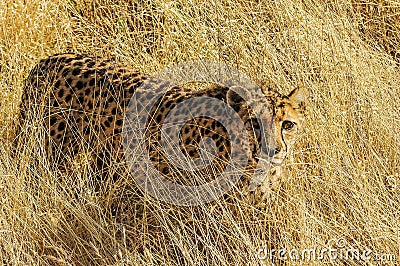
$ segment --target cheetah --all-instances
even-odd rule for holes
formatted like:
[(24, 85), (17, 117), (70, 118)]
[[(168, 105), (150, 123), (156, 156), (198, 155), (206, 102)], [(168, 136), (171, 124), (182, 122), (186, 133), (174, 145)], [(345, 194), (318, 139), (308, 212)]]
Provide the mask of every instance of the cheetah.
[[(45, 132), (44, 145), (53, 165), (63, 167), (79, 153), (90, 149), (100, 176), (107, 176), (115, 164), (124, 165), (123, 128), (125, 113), (131, 99), (137, 91), (145, 88), (145, 84), (151, 77), (133, 69), (122, 66), (111, 60), (80, 54), (67, 53), (52, 56), (39, 62), (31, 71), (26, 81), (22, 97), (19, 121), (21, 125), (17, 133), (17, 145), (23, 145), (23, 136), (39, 117)], [(151, 115), (147, 122), (147, 130), (144, 137), (151, 161), (158, 172), (172, 180), (185, 183), (182, 178), (176, 179), (177, 173), (191, 184), (197, 184), (192, 180), (198, 174), (172, 166), (167, 157), (162, 150), (160, 128), (170, 112), (180, 103), (188, 99), (203, 96), (210, 97), (226, 103), (238, 113), (245, 126), (250, 145), (249, 156), (246, 168), (251, 174), (243, 178), (249, 185), (251, 175), (259, 161), (259, 155), (262, 149), (260, 144), (263, 133), (255, 113), (241, 96), (228, 86), (215, 84), (199, 90), (192, 90), (179, 85), (169, 89), (158, 101), (151, 111)], [(307, 92), (300, 86), (287, 95), (283, 95), (269, 88), (263, 91), (265, 97), (254, 99), (259, 110), (269, 110), (267, 115), (270, 120), (269, 137), (273, 139), (274, 145), (266, 151), (272, 165), (278, 165), (282, 163), (294, 143), (303, 124), (305, 115)], [(212, 167), (198, 170), (210, 179), (216, 174), (215, 169), (223, 170), (231, 155), (230, 151), (233, 144), (227, 138), (228, 131), (219, 122), (208, 117), (203, 116), (194, 118), (183, 126), (180, 133), (180, 148), (185, 155), (193, 159), (200, 158), (199, 145), (204, 138), (212, 139), (215, 144), (215, 158)], [(117, 180), (122, 173), (112, 175), (113, 180)]]

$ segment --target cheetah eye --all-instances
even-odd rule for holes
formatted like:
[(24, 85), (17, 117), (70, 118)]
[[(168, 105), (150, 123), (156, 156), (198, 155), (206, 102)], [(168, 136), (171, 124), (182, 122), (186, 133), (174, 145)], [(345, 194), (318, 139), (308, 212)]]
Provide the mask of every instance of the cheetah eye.
[(289, 131), (290, 130), (294, 127), (295, 123), (291, 121), (286, 120), (284, 121), (283, 121), (282, 125), (282, 129)]

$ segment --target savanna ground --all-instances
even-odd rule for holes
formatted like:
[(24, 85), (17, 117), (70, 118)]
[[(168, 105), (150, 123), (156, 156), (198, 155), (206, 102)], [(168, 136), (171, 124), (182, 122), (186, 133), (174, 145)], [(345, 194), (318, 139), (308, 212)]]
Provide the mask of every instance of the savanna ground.
[[(255, 265), (272, 263), (269, 259), (262, 261), (256, 256), (259, 249), (295, 249), (300, 252), (305, 249), (340, 248), (373, 251), (368, 262), (342, 258), (330, 260), (297, 260), (286, 255), (287, 261), (277, 261), (278, 265), (400, 265), (400, 225), (400, 136), (399, 124), (400, 104), (400, 1), (284, 1), (177, 1), (39, 0), (29, 1), (7, 0), (0, 3), (0, 264), (15, 265)], [(287, 174), (262, 204), (254, 205), (238, 200), (235, 214), (223, 203), (194, 209), (166, 206), (149, 197), (141, 197), (129, 203), (130, 214), (120, 220), (107, 213), (111, 194), (74, 193), (73, 187), (79, 183), (84, 190), (91, 172), (86, 167), (67, 173), (51, 170), (34, 133), (15, 159), (10, 154), (24, 80), (35, 63), (49, 55), (68, 51), (80, 52), (107, 57), (147, 73), (152, 73), (174, 64), (192, 60), (206, 59), (216, 62), (223, 62), (238, 68), (258, 83), (275, 85), (285, 93), (298, 84), (304, 84), (310, 90), (310, 108), (306, 125), (286, 166)], [(73, 183), (56, 184), (60, 176)]]

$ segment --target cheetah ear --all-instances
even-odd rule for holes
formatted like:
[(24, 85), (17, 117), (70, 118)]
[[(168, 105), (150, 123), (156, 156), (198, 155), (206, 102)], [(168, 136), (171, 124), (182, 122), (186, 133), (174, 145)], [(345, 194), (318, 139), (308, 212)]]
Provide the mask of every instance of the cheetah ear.
[(288, 98), (293, 102), (300, 106), (300, 105), (304, 105), (307, 101), (308, 96), (308, 92), (306, 88), (302, 86), (299, 86), (289, 93)]

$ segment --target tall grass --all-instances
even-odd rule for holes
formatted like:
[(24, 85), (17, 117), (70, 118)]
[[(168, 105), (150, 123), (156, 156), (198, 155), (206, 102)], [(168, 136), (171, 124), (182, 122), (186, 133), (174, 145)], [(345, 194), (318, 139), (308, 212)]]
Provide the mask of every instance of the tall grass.
[[(0, 1), (0, 263), (14, 265), (177, 265), (256, 265), (272, 262), (257, 258), (259, 248), (288, 249), (337, 248), (338, 240), (346, 240), (346, 248), (370, 249), (374, 255), (394, 254), (383, 261), (388, 265), (398, 265), (400, 261), (400, 205), (399, 182), (400, 140), (399, 135), (400, 91), (399, 52), (400, 4), (393, 1), (213, 1), (173, 1), (44, 0), (26, 1)], [(120, 63), (150, 74), (169, 66), (190, 60), (206, 59), (235, 66), (260, 84), (272, 84), (285, 94), (298, 84), (304, 84), (310, 91), (310, 107), (306, 126), (286, 164), (286, 173), (264, 201), (256, 205), (240, 199), (192, 208), (169, 206), (148, 197), (129, 196), (134, 190), (113, 191), (99, 195), (90, 190), (89, 178), (92, 173), (90, 167), (77, 167), (68, 172), (53, 170), (38, 144), (39, 135), (33, 134), (15, 158), (10, 155), (24, 79), (37, 61), (52, 54), (66, 51), (80, 52), (112, 58)], [(358, 262), (354, 260), (338, 259), (326, 262), (331, 265), (378, 265), (378, 261)], [(279, 261), (277, 265), (322, 265), (321, 261), (296, 260), (288, 258), (287, 262)], [(115, 218), (108, 211), (113, 201), (119, 202), (123, 211)], [(60, 175), (65, 183), (59, 185)], [(76, 187), (83, 192), (76, 195)]]

